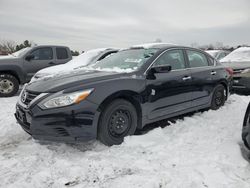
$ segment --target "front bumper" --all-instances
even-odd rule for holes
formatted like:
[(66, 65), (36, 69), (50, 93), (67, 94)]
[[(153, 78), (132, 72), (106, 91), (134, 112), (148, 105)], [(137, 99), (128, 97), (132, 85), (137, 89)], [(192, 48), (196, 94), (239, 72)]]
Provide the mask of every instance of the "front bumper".
[(41, 140), (60, 141), (65, 142), (86, 141), (91, 140), (96, 138), (97, 134), (97, 127), (99, 115), (100, 114), (97, 109), (98, 107), (97, 105), (89, 101), (85, 100), (78, 104), (66, 107), (44, 110), (43, 110), (37, 105), (33, 105), (33, 107), (27, 108), (23, 107), (19, 102), (16, 106), (16, 111), (15, 116), (17, 121), (25, 131), (31, 135), (34, 139)]

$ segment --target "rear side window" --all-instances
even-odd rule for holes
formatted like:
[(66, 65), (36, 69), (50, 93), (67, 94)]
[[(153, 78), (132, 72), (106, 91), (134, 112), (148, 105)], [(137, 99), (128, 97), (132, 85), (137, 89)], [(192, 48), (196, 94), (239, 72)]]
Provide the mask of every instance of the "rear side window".
[(219, 60), (225, 57), (226, 55), (225, 51), (224, 53), (223, 51), (222, 53), (220, 53), (217, 59)]
[(40, 48), (35, 50), (30, 54), (33, 55), (34, 55), (34, 60), (48, 60), (53, 59), (53, 53), (52, 48), (48, 47), (44, 47), (46, 48)]
[(209, 64), (207, 58), (203, 53), (191, 50), (187, 50), (187, 54), (190, 66), (192, 68), (200, 67), (209, 66)]
[(185, 67), (185, 62), (183, 52), (182, 50), (171, 50), (166, 52), (157, 59), (154, 65), (155, 66), (170, 65), (172, 70), (184, 69)]
[(56, 48), (57, 59), (67, 59), (68, 58), (68, 54), (66, 49), (64, 48)]

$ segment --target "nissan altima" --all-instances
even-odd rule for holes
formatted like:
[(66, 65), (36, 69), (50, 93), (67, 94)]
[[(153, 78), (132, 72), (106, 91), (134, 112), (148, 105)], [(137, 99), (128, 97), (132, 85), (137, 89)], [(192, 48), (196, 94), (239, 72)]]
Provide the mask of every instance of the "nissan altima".
[(229, 94), (229, 86), (228, 82), (230, 75), (227, 69), (211, 56), (203, 51), (194, 48), (165, 44), (147, 44), (145, 45), (139, 45), (126, 49), (122, 50), (98, 62), (94, 65), (78, 72), (70, 73), (40, 80), (36, 82), (30, 83), (23, 88), (16, 106), (16, 111), (15, 116), (18, 122), (26, 132), (30, 134), (34, 139), (60, 141), (66, 142), (85, 141), (93, 139), (97, 139), (107, 145), (121, 144), (125, 136), (134, 134), (137, 129), (141, 129), (147, 124), (189, 112), (207, 108), (215, 110), (222, 106), (226, 100)]

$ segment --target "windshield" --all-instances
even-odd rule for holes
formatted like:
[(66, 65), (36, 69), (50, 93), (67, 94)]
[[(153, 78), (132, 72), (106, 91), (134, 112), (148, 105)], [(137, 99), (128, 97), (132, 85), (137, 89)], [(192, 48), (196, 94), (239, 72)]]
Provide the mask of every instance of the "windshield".
[[(86, 52), (85, 52), (68, 62), (67, 64), (76, 64), (80, 66), (85, 66), (89, 64), (98, 56), (106, 50), (107, 49), (96, 49), (94, 50), (90, 50)], [(93, 63), (95, 63), (94, 61)]]
[(217, 57), (217, 56), (219, 52), (220, 51), (211, 50), (207, 50), (209, 51), (205, 51), (213, 57)]
[(16, 57), (20, 57), (24, 55), (25, 53), (31, 49), (31, 47), (27, 47), (25, 48), (24, 48), (16, 52), (12, 53), (12, 55)]
[(136, 70), (141, 67), (144, 63), (158, 51), (158, 49), (128, 49), (119, 52), (108, 57), (98, 62), (94, 65), (91, 67), (98, 70), (110, 71), (121, 72), (131, 72)]
[(224, 62), (243, 61), (250, 61), (250, 47), (242, 47), (240, 48), (239, 48), (235, 50), (228, 55), (226, 57), (219, 61)]

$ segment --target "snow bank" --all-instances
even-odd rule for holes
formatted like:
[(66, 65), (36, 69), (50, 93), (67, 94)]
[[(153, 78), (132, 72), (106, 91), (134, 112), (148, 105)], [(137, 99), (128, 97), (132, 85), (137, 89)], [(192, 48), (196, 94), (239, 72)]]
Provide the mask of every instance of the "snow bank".
[(209, 111), (192, 115), (179, 120), (164, 128), (157, 128), (143, 135), (127, 137), (122, 145), (119, 146), (107, 147), (96, 141), (85, 143), (71, 145), (55, 143), (40, 143), (34, 140), (17, 125), (13, 116), (17, 97), (0, 99), (0, 124), (1, 128), (0, 135), (0, 187), (72, 187), (76, 188), (89, 187), (126, 188), (130, 187), (157, 188), (162, 187), (173, 188), (177, 187), (194, 188), (206, 187), (217, 188), (250, 188), (250, 164), (242, 158), (240, 150), (241, 140), (241, 130), (243, 118), (247, 105), (249, 101), (249, 97), (233, 95), (226, 103), (225, 106), (217, 111)]
[(243, 47), (239, 48), (235, 50), (228, 55), (219, 61), (222, 62), (231, 62), (244, 61), (242, 62), (246, 61), (250, 61), (250, 47)]

